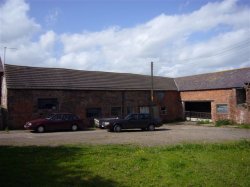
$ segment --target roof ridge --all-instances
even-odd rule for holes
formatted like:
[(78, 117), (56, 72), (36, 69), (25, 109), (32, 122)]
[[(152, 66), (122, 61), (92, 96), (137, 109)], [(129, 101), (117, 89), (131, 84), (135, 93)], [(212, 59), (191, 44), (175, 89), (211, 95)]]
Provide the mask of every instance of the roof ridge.
[[(5, 67), (5, 72), (7, 84), (8, 88), (20, 89), (25, 88), (32, 88), (37, 89), (41, 88), (70, 89), (86, 89), (94, 87), (99, 88), (105, 88), (122, 89), (143, 90), (141, 89), (150, 90), (150, 80), (151, 80), (149, 75), (145, 75), (126, 73), (117, 73), (109, 72), (93, 71), (79, 70), (60, 68), (33, 67), (27, 66), (23, 66), (11, 65), (7, 64)], [(155, 88), (157, 90), (177, 90), (177, 88), (173, 78), (154, 76)]]
[(243, 68), (239, 68), (227, 70), (217, 71), (213, 72), (203, 73), (192, 75), (183, 76), (179, 77), (175, 77), (174, 79), (182, 78), (191, 77), (205, 75), (209, 75), (213, 74), (222, 73), (231, 72), (229, 71), (233, 72), (231, 71), (237, 71), (246, 69), (250, 69), (250, 67), (245, 67)]
[(179, 91), (198, 90), (222, 89), (229, 88), (241, 88), (243, 87), (245, 82), (249, 82), (250, 80), (250, 68), (240, 68), (238, 69), (224, 71), (212, 73), (203, 74), (190, 76), (176, 78), (174, 79), (177, 85), (177, 87)]
[[(18, 65), (8, 64), (4, 64), (7, 66), (11, 66), (27, 68), (42, 69), (48, 69), (53, 70), (51, 69), (58, 70), (75, 71), (82, 72), (99, 73), (106, 73), (120, 75), (130, 75), (141, 76), (150, 77), (150, 75), (141, 74), (133, 73), (121, 72), (117, 72), (101, 71), (96, 71), (88, 70), (74, 69), (59, 67), (42, 67), (30, 66)], [(174, 79), (171, 77), (159, 76), (155, 76), (154, 77), (165, 78)]]

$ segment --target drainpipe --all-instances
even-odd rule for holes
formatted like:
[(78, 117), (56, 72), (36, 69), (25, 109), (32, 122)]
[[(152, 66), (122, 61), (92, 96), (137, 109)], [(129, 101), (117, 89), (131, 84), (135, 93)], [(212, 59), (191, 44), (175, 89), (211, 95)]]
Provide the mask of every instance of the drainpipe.
[(153, 92), (154, 88), (153, 77), (153, 62), (151, 62), (151, 114), (153, 118), (154, 116), (153, 107), (154, 101), (154, 97)]
[(122, 112), (121, 110), (122, 114), (122, 118), (126, 117), (125, 116), (125, 91), (122, 91)]

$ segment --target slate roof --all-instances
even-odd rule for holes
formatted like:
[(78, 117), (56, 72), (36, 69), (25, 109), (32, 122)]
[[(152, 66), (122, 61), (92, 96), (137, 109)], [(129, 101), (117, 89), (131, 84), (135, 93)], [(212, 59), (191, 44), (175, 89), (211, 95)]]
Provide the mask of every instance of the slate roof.
[(179, 91), (203, 90), (219, 89), (236, 88), (240, 88), (244, 87), (244, 83), (250, 82), (250, 68), (241, 68), (243, 69), (238, 69), (226, 71), (212, 73), (202, 74), (198, 75), (175, 78), (175, 81), (177, 85)]
[[(53, 89), (76, 90), (151, 90), (151, 78), (150, 76), (134, 74), (122, 73), (101, 72), (95, 71), (88, 71), (67, 69), (57, 68), (52, 68), (32, 67), (11, 65), (5, 64), (5, 72), (7, 88), (12, 89)], [(175, 83), (173, 78), (159, 77), (155, 76), (154, 79), (154, 90), (177, 90)]]

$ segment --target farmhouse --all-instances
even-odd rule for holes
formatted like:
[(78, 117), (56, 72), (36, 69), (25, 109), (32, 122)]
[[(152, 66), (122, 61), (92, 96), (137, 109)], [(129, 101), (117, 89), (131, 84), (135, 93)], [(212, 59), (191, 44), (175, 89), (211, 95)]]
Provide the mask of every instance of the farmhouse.
[[(249, 85), (250, 79), (250, 68), (246, 68), (207, 74), (176, 78), (172, 78), (155, 76), (153, 80), (154, 84), (154, 102), (152, 104), (150, 95), (151, 85), (151, 76), (134, 74), (76, 70), (69, 69), (32, 67), (12, 65), (5, 64), (4, 69), (4, 75), (2, 79), (2, 89), (1, 104), (5, 114), (5, 122), (10, 128), (21, 129), (26, 121), (40, 117), (43, 117), (52, 112), (72, 112), (83, 118), (86, 123), (91, 125), (94, 117), (104, 117), (117, 116), (122, 117), (132, 112), (149, 112), (152, 105), (153, 108), (154, 115), (161, 117), (165, 121), (172, 121), (185, 118), (190, 119), (210, 119), (214, 121), (220, 119), (230, 119), (242, 123), (250, 122), (250, 101)], [(4, 128), (3, 124), (0, 128)]]

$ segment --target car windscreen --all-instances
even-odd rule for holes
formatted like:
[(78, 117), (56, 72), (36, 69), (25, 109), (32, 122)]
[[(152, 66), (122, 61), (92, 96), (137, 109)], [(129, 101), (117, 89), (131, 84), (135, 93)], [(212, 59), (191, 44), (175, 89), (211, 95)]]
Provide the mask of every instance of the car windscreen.
[(48, 119), (51, 119), (55, 114), (49, 114), (44, 118)]
[(130, 114), (123, 119), (128, 120), (137, 120), (138, 119), (138, 115), (136, 114)]

